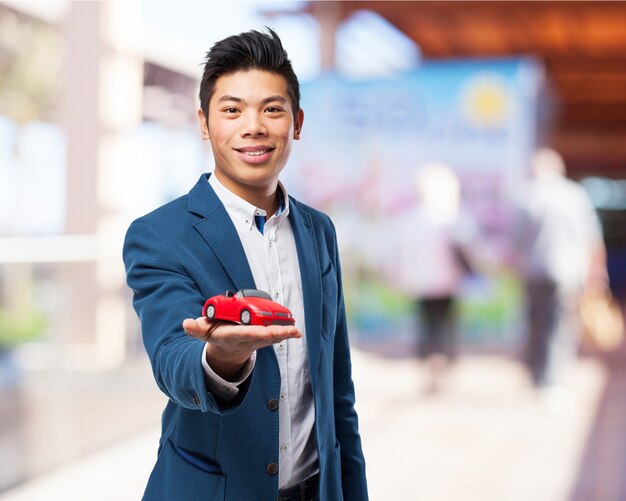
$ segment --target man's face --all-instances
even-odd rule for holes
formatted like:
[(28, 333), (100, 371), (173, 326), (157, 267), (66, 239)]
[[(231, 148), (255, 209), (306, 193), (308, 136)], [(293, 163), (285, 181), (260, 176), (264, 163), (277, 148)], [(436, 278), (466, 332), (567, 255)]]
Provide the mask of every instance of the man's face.
[(201, 110), (198, 111), (203, 139), (210, 139), (215, 161), (215, 173), (222, 184), (244, 199), (261, 195), (271, 195), (275, 191), (279, 175), (289, 156), (293, 139), (299, 139), (304, 114), (300, 110), (295, 120), (291, 101), (288, 96), (286, 80), (281, 75), (259, 70), (246, 70), (218, 77), (208, 108), (208, 123)]

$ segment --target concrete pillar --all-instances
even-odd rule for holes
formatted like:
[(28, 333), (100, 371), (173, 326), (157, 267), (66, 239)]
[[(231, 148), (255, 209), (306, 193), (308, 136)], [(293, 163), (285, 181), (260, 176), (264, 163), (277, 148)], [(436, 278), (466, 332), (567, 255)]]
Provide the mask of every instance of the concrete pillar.
[[(65, 234), (95, 234), (101, 213), (98, 197), (98, 168), (100, 139), (103, 131), (99, 113), (100, 79), (100, 69), (105, 50), (102, 41), (101, 30), (105, 2), (70, 2), (65, 20), (62, 26), (65, 41), (66, 63), (64, 70), (60, 112), (60, 122), (66, 133), (68, 148), (67, 157)], [(88, 262), (64, 265), (58, 267), (60, 294), (65, 300), (66, 314), (65, 325), (59, 327), (55, 339), (62, 351), (79, 344), (87, 344), (93, 341), (95, 329), (95, 307), (99, 293), (96, 278), (96, 264)], [(60, 364), (65, 364), (65, 360), (60, 360)]]
[(61, 268), (63, 291), (69, 305), (67, 327), (60, 342), (69, 348), (70, 364), (110, 367), (122, 361), (125, 355), (125, 317), (124, 275), (120, 257), (122, 227), (119, 219), (116, 189), (125, 182), (125, 172), (134, 166), (129, 164), (128, 144), (123, 134), (141, 122), (141, 103), (143, 80), (143, 60), (141, 56), (140, 3), (112, 0), (108, 2), (71, 2), (63, 28), (66, 40), (67, 60), (64, 78), (64, 91), (61, 102), (61, 123), (68, 136), (68, 159), (65, 234), (87, 234), (108, 242), (116, 242), (119, 247), (108, 260), (67, 265)]
[(320, 50), (321, 66), (323, 71), (330, 71), (334, 70), (336, 62), (335, 54), (336, 52), (336, 33), (338, 28), (342, 21), (342, 17), (341, 6), (336, 2), (325, 2), (317, 1), (311, 3), (311, 12), (318, 22), (320, 26)]
[(103, 45), (101, 33), (102, 13), (106, 2), (71, 2), (63, 28), (66, 44), (66, 64), (64, 73), (63, 92), (61, 99), (61, 123), (67, 134), (68, 144), (66, 219), (65, 234), (90, 234), (95, 233), (100, 215), (100, 211), (97, 193), (97, 182), (99, 143), (102, 132), (102, 125), (99, 113), (100, 79), (100, 68), (105, 49)]

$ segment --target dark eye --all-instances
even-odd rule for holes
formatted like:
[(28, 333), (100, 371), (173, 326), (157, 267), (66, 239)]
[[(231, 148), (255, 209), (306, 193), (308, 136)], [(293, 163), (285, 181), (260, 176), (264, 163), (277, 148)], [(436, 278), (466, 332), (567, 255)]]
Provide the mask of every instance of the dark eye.
[(266, 107), (266, 112), (273, 113), (279, 113), (283, 111), (282, 109), (278, 107), (271, 106), (267, 108)]
[(231, 107), (230, 107), (223, 109), (223, 111), (228, 114), (231, 114), (238, 113), (239, 110), (237, 108)]

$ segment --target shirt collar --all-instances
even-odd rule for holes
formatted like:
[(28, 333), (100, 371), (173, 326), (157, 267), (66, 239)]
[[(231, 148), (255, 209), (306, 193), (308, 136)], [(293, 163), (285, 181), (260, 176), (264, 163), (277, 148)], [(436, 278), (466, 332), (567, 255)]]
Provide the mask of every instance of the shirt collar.
[[(267, 216), (266, 211), (251, 204), (232, 192), (221, 183), (214, 174), (211, 174), (208, 181), (211, 186), (231, 217), (239, 222), (249, 229), (255, 226), (255, 216)], [(279, 180), (278, 184), (279, 196), (279, 207), (275, 216), (281, 220), (288, 216), (289, 212), (289, 199), (284, 185)]]

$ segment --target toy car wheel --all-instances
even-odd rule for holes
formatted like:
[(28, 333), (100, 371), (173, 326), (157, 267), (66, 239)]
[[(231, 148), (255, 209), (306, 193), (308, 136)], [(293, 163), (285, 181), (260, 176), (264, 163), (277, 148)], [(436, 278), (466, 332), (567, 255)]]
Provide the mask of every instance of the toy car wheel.
[(206, 309), (206, 317), (210, 319), (213, 319), (215, 316), (215, 307), (212, 305), (208, 305)]
[(240, 315), (240, 319), (242, 324), (246, 325), (250, 324), (251, 320), (251, 314), (249, 310), (245, 309), (241, 311)]

